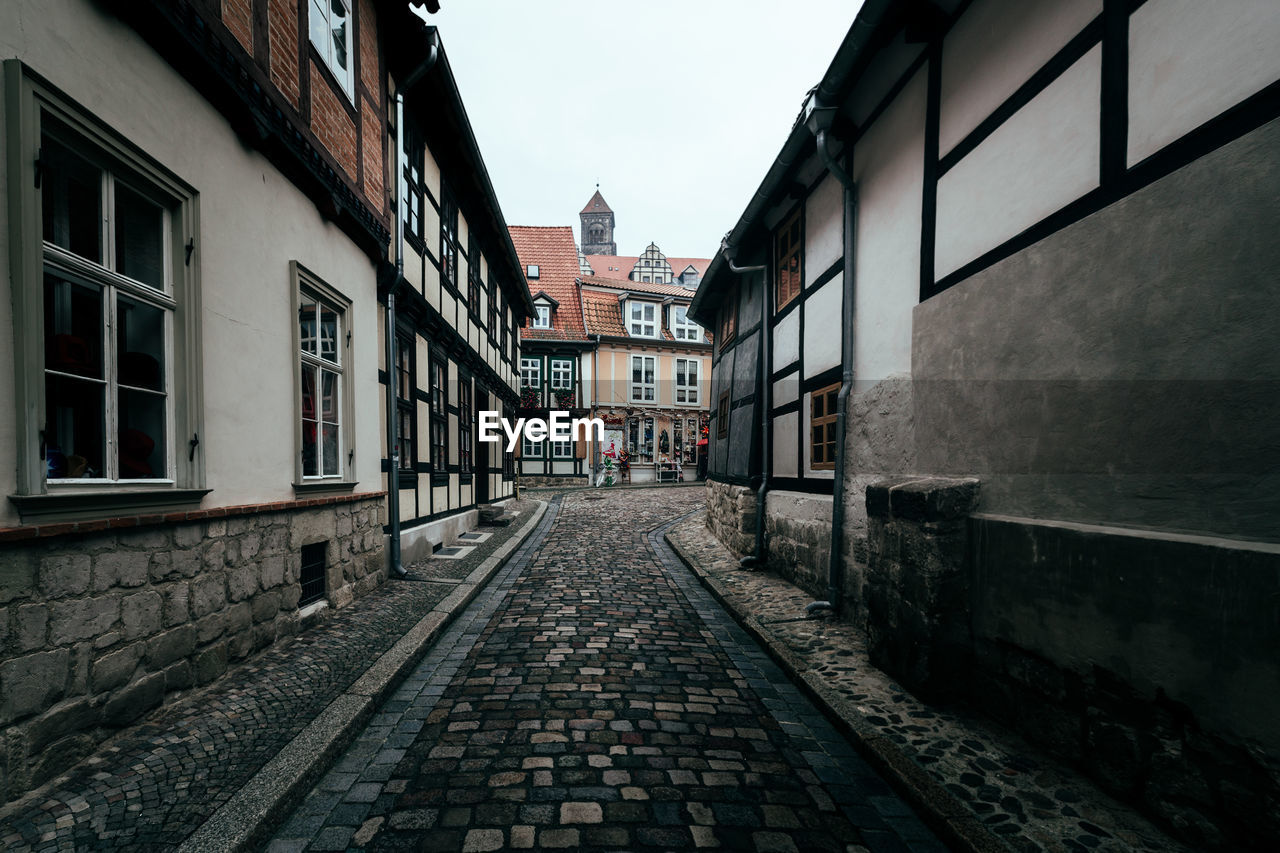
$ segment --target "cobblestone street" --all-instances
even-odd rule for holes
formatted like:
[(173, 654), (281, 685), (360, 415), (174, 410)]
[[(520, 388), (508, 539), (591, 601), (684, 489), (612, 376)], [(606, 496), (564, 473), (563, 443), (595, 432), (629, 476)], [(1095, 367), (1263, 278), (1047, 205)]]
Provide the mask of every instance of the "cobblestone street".
[(554, 502), (533, 537), (451, 626), (275, 835), (271, 851), (332, 850), (664, 849), (941, 851), (944, 847), (686, 570), (661, 538), (674, 521), (702, 507), (706, 494), (699, 488), (573, 492)]

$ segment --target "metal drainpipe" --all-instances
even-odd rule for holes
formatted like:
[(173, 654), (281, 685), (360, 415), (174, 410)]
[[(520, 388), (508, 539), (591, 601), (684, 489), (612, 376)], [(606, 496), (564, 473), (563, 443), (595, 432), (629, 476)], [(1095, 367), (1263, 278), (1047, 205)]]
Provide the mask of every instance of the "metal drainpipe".
[(838, 393), (836, 427), (837, 437), (833, 492), (832, 522), (828, 571), (827, 600), (814, 602), (806, 607), (806, 612), (811, 615), (819, 611), (839, 612), (843, 575), (842, 553), (846, 464), (847, 406), (855, 375), (854, 331), (856, 318), (855, 229), (857, 185), (850, 174), (843, 169), (827, 149), (827, 133), (835, 112), (834, 108), (816, 108), (810, 124), (816, 135), (817, 150), (829, 172), (843, 184), (843, 238), (844, 244), (843, 273), (842, 364), (841, 386)]
[[(599, 409), (598, 386), (598, 350), (601, 338), (600, 334), (595, 334), (595, 346), (592, 351), (593, 385), (592, 406), (593, 410)], [(592, 476), (594, 480), (598, 480), (600, 468), (602, 461), (602, 442), (599, 437), (592, 441), (594, 448), (593, 455)], [(598, 487), (599, 483), (594, 484)]]
[(404, 226), (399, 189), (402, 178), (404, 142), (404, 114), (403, 93), (433, 67), (439, 57), (438, 32), (431, 27), (428, 56), (396, 87), (395, 102), (396, 128), (396, 164), (397, 208), (395, 216), (395, 279), (387, 295), (384, 324), (385, 352), (388, 379), (386, 405), (388, 456), (390, 463), (388, 478), (388, 509), (390, 528), (390, 543), (389, 568), (391, 576), (402, 579), (409, 575), (402, 564), (399, 510), (399, 475), (396, 349), (396, 293), (404, 278), (403, 230)]
[[(761, 339), (761, 361), (758, 371), (760, 382), (756, 405), (760, 413), (761, 433), (761, 478), (757, 493), (757, 504), (755, 526), (755, 553), (743, 557), (739, 564), (744, 568), (761, 567), (765, 564), (764, 544), (765, 503), (769, 480), (769, 452), (771, 436), (771, 421), (768, 416), (767, 405), (768, 396), (766, 387), (770, 373), (770, 337), (768, 333), (768, 307), (767, 274), (762, 274), (760, 335)], [(737, 266), (729, 255), (729, 245), (722, 243), (722, 254), (731, 271), (737, 274), (756, 272), (766, 273), (767, 265)]]

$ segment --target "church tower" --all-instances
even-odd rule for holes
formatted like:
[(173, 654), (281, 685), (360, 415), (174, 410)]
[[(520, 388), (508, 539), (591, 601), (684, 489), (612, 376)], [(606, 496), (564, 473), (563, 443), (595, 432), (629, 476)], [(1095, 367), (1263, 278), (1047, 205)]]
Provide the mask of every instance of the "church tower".
[(602, 196), (597, 185), (597, 190), (580, 213), (580, 225), (581, 229), (580, 240), (582, 253), (586, 255), (617, 255), (617, 250), (614, 235), (615, 220), (613, 212)]

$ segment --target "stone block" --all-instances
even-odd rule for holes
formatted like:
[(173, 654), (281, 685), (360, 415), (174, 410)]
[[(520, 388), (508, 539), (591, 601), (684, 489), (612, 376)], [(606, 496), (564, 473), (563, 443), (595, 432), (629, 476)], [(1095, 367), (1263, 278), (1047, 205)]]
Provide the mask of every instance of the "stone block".
[(93, 638), (111, 629), (120, 617), (120, 598), (118, 594), (93, 598), (75, 599), (55, 602), (51, 605), (50, 642), (55, 645), (62, 645)]
[(156, 672), (142, 677), (125, 686), (107, 701), (103, 708), (103, 721), (105, 725), (116, 727), (128, 725), (162, 702), (165, 691), (165, 673)]
[(279, 591), (273, 591), (261, 593), (253, 598), (251, 607), (253, 622), (260, 623), (273, 619), (279, 610), (281, 597)]
[(199, 523), (187, 523), (175, 526), (173, 530), (173, 537), (175, 546), (180, 549), (187, 549), (195, 547), (204, 541), (205, 536), (203, 525)]
[(0, 664), (0, 681), (4, 688), (0, 693), (0, 726), (41, 711), (63, 696), (67, 685), (71, 654), (68, 649), (56, 649), (15, 658)]
[(18, 646), (21, 651), (31, 651), (45, 647), (47, 640), (48, 610), (43, 603), (17, 606), (14, 611), (15, 633)]
[(183, 660), (171, 665), (164, 670), (165, 684), (165, 691), (170, 692), (176, 690), (189, 688), (195, 684), (193, 667), (189, 661)]
[(191, 625), (183, 625), (167, 631), (154, 637), (147, 643), (146, 654), (148, 663), (152, 669), (161, 669), (176, 661), (191, 655), (195, 648), (197, 629)]
[(129, 588), (140, 587), (147, 583), (150, 561), (150, 553), (127, 551), (114, 551), (95, 555), (93, 562), (93, 589), (97, 592), (102, 592), (117, 586)]
[(194, 617), (199, 618), (223, 609), (226, 604), (226, 595), (225, 580), (221, 572), (196, 579), (191, 586), (191, 612)]
[(252, 596), (259, 589), (259, 572), (256, 564), (250, 564), (231, 569), (227, 573), (227, 579), (228, 597), (230, 601), (235, 602), (244, 601)]
[(209, 572), (217, 572), (225, 567), (226, 547), (226, 542), (222, 540), (212, 540), (205, 543), (202, 555), (203, 568)]
[(200, 619), (195, 622), (196, 642), (202, 646), (216, 639), (224, 634), (226, 630), (226, 613), (212, 613)]
[(227, 642), (227, 652), (230, 659), (237, 661), (242, 660), (250, 655), (254, 648), (254, 636), (251, 630), (247, 629), (230, 636)]
[(148, 636), (160, 630), (162, 621), (161, 612), (163, 602), (162, 595), (150, 590), (124, 596), (121, 602), (121, 623), (126, 640)]
[(149, 577), (153, 583), (161, 582), (167, 579), (170, 575), (172, 571), (172, 552), (168, 550), (154, 552), (150, 555), (149, 572)]
[(227, 670), (227, 648), (225, 643), (220, 643), (197, 653), (194, 663), (195, 677), (198, 684), (206, 684), (221, 676)]
[(172, 552), (172, 574), (184, 578), (192, 578), (199, 574), (203, 565), (201, 552), (195, 548), (188, 550)]
[(100, 694), (118, 687), (129, 682), (132, 678), (145, 651), (145, 644), (136, 643), (117, 650), (100, 655), (93, 660), (91, 668), (91, 689), (94, 694)]
[(96, 745), (96, 740), (88, 734), (74, 734), (62, 738), (49, 745), (34, 761), (29, 773), (29, 785), (34, 786), (40, 785), (59, 775), (92, 753)]
[(50, 743), (62, 737), (92, 728), (99, 723), (100, 710), (89, 697), (78, 697), (58, 703), (27, 726), (26, 733), (28, 751), (32, 754), (39, 753)]
[(281, 608), (287, 610), (293, 610), (297, 608), (301, 593), (300, 585), (295, 583), (281, 587)]
[(31, 597), (36, 590), (38, 557), (35, 547), (6, 546), (4, 570), (0, 572), (0, 605), (17, 599)]
[(186, 623), (191, 619), (190, 608), (190, 585), (184, 582), (167, 585), (159, 590), (163, 597), (162, 616), (164, 627), (172, 627)]
[(83, 594), (88, 590), (91, 578), (91, 557), (87, 554), (78, 553), (74, 554), (54, 554), (45, 556), (40, 562), (39, 583), (40, 592), (48, 598), (58, 598), (66, 596)]
[(273, 556), (265, 556), (259, 561), (261, 587), (265, 590), (271, 590), (284, 584), (285, 562), (283, 555), (278, 554)]
[(229, 633), (238, 633), (248, 629), (252, 623), (252, 612), (249, 602), (241, 602), (231, 607), (227, 612), (227, 629)]

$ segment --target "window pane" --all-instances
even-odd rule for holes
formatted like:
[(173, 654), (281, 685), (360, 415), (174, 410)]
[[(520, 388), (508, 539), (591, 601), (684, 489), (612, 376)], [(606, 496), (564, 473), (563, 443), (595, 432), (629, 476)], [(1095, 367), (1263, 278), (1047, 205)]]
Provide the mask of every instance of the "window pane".
[(161, 309), (124, 297), (119, 297), (117, 301), (117, 337), (118, 381), (122, 385), (161, 391), (165, 389), (164, 376), (164, 313)]
[(337, 338), (339, 333), (338, 316), (337, 311), (321, 302), (319, 312), (320, 334), (320, 357), (331, 362), (338, 362), (338, 347)]
[(49, 479), (70, 478), (104, 478), (104, 384), (48, 374), (46, 378), (46, 443), (47, 475)]
[(339, 422), (338, 407), (338, 374), (322, 369), (321, 373), (322, 383), (322, 399), (323, 405), (322, 418), (326, 423), (335, 424)]
[(46, 370), (98, 378), (103, 378), (102, 353), (103, 308), (101, 289), (73, 283), (46, 273), (44, 301), (44, 330)]
[(117, 272), (158, 289), (164, 289), (163, 241), (164, 225), (163, 209), (117, 181), (115, 185), (115, 231)]
[(316, 324), (317, 302), (312, 298), (303, 292), (300, 296), (299, 319), (300, 343), (302, 352), (313, 354), (317, 354)]
[(315, 368), (304, 365), (301, 369), (301, 404), (302, 418), (303, 472), (304, 476), (314, 476), (318, 474), (316, 447), (317, 447), (317, 412)]
[(323, 476), (332, 476), (339, 474), (338, 465), (339, 450), (338, 433), (338, 426), (329, 424), (322, 424), (322, 438)]
[(165, 396), (158, 394), (121, 388), (119, 392), (119, 475), (121, 479), (162, 477), (166, 475), (164, 439), (165, 435)]
[(48, 136), (42, 136), (40, 154), (44, 170), (41, 182), (43, 239), (75, 254), (98, 263), (103, 263), (101, 240), (102, 214), (101, 194), (102, 178), (101, 170), (74, 154), (60, 143)]
[(327, 62), (329, 58), (328, 22), (325, 5), (323, 0), (312, 0), (309, 11), (309, 25), (310, 39)]
[[(345, 71), (349, 68), (348, 47), (348, 39), (349, 25), (345, 3), (341, 0), (331, 0), (331, 10), (330, 27), (332, 32), (333, 56), (337, 68)], [(346, 84), (343, 75), (338, 75), (341, 81)]]

